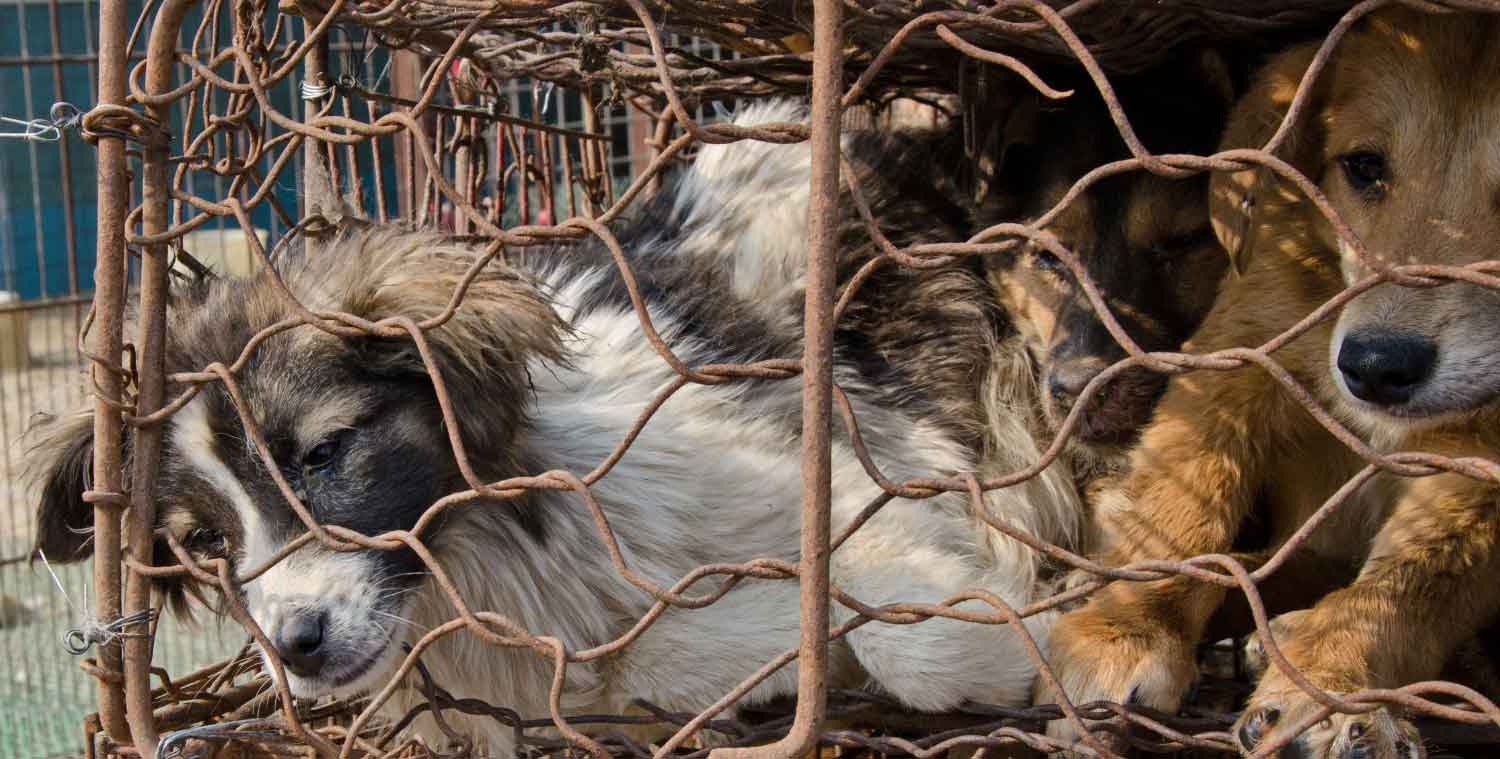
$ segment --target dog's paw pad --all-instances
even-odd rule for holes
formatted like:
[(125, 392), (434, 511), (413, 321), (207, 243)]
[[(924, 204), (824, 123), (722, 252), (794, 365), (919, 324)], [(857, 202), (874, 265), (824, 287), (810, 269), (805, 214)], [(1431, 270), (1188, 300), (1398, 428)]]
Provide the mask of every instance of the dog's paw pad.
[(1253, 750), (1277, 723), (1280, 717), (1279, 710), (1272, 708), (1258, 711), (1246, 717), (1236, 733), (1242, 747), (1248, 750)]
[(1426, 759), (1426, 753), (1419, 736), (1412, 725), (1383, 708), (1364, 714), (1335, 714), (1314, 724), (1295, 737), (1286, 741), (1285, 731), (1293, 729), (1304, 720), (1306, 714), (1321, 708), (1310, 699), (1297, 698), (1300, 703), (1285, 709), (1274, 706), (1248, 709), (1232, 732), (1243, 751), (1249, 753), (1268, 743), (1285, 743), (1276, 756), (1300, 759)]

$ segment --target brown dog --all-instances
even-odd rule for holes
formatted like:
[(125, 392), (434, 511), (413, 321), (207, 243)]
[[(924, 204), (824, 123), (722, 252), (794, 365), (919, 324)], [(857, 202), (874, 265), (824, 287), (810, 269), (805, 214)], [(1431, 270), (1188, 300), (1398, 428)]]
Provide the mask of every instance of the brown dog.
[[(1365, 20), (1341, 43), (1283, 151), (1292, 164), (1318, 184), (1377, 261), (1388, 264), (1466, 264), (1500, 258), (1500, 18), (1393, 10)], [(1275, 624), (1281, 651), (1313, 684), (1337, 693), (1398, 686), (1436, 676), (1447, 658), (1499, 610), (1500, 492), (1493, 483), (1444, 472), (1412, 480), (1381, 474), (1363, 485), (1303, 546), (1304, 555), (1358, 565), (1356, 580)], [(1364, 465), (1260, 368), (1174, 378), (1132, 458), (1134, 471), (1099, 509), (1111, 562), (1258, 549), (1239, 540), (1247, 517), (1270, 525), (1269, 548), (1280, 544)], [(1500, 294), (1471, 283), (1416, 289), (1381, 284), (1273, 355), (1325, 407), (1381, 451), (1422, 451), (1453, 457), (1500, 458), (1500, 353), (1492, 347), (1500, 328)], [(1214, 226), (1226, 248), (1246, 262), (1244, 275), (1226, 279), (1218, 300), (1189, 345), (1195, 353), (1263, 344), (1370, 271), (1299, 191), (1266, 170), (1215, 178)], [(1052, 635), (1051, 661), (1074, 703), (1104, 698), (1175, 710), (1195, 675), (1194, 649), (1225, 592), (1202, 583), (1172, 578), (1152, 583), (1117, 583), (1062, 619)], [(1261, 679), (1234, 734), (1246, 748), (1311, 725), (1281, 756), (1375, 759), (1424, 755), (1414, 729), (1388, 710), (1318, 719), (1321, 706), (1273, 666)], [(1308, 45), (1277, 56), (1236, 110), (1224, 142), (1227, 147), (1259, 146), (1276, 130), (1314, 53)]]

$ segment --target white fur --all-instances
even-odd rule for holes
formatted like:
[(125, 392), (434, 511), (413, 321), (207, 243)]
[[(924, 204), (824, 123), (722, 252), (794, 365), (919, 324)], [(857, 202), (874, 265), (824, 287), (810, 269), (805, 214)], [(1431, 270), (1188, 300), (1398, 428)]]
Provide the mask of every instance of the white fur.
[[(612, 472), (593, 486), (630, 567), (665, 588), (703, 564), (770, 558), (796, 561), (800, 523), (800, 383), (795, 380), (754, 385), (686, 386), (658, 411)], [(496, 503), (461, 511), (427, 542), (472, 611), (492, 611), (575, 652), (617, 640), (651, 608), (654, 597), (627, 582), (613, 567), (582, 500), (569, 494), (537, 490), (527, 506), (547, 514), (545, 539), (529, 534)], [(637, 697), (673, 710), (698, 712), (798, 641), (798, 588), (795, 580), (746, 580), (719, 601), (702, 609), (671, 608), (622, 652), (568, 668), (562, 706), (572, 712), (628, 712)], [(688, 255), (712, 255), (734, 271), (733, 289), (787, 323), (797, 323), (785, 304), (802, 288), (807, 184), (806, 146), (706, 146), (677, 190)], [(578, 309), (588, 281), (546, 282), (553, 306), (573, 326), (567, 367), (533, 362), (525, 461), (582, 474), (607, 457), (653, 397), (676, 377), (646, 341), (634, 312), (620, 308)], [(1039, 559), (1032, 551), (983, 524), (960, 492), (920, 500), (894, 499), (831, 557), (836, 586), (866, 603), (936, 602), (964, 590), (986, 590), (1014, 607), (1035, 600)], [(833, 683), (878, 688), (919, 709), (944, 710), (968, 701), (1020, 704), (1026, 700), (1035, 670), (1015, 629), (931, 619), (915, 625), (868, 624), (832, 644)], [(394, 634), (379, 663), (345, 691), (378, 685), (402, 658), (401, 646), (457, 614), (431, 580), (406, 598), (397, 620), (370, 614), (374, 596), (356, 558), (311, 546), (246, 588), (257, 621), (274, 629), (282, 610), (313, 601), (328, 605), (350, 639)], [(987, 383), (995, 431), (985, 462), (933, 424), (869, 402), (860, 377), (843, 370), (835, 379), (850, 393), (869, 453), (889, 480), (1019, 468), (1038, 450), (1027, 430), (1029, 386), (1000, 387), (1015, 380), (1016, 362), (1000, 362)], [(553, 664), (529, 648), (499, 649), (463, 631), (443, 639), (422, 657), (434, 677), (455, 695), (515, 709), (527, 718), (545, 717)], [(985, 507), (1017, 528), (1052, 542), (1066, 542), (1074, 532), (1080, 509), (1064, 470), (1054, 466), (1041, 479), (986, 495)], [(206, 478), (234, 504), (248, 533), (265, 529), (241, 487), (209, 452), (203, 410), (179, 416), (180, 444)], [(833, 446), (833, 525), (836, 534), (880, 493), (840, 433)], [(502, 754), (511, 747), (512, 732), (492, 719), (449, 713), (446, 718)], [(652, 313), (654, 324), (680, 357), (711, 356), (663, 309)], [(795, 692), (795, 666), (787, 666), (750, 694), (750, 701)], [(741, 124), (802, 119), (795, 106), (775, 104), (742, 112)], [(1051, 614), (1028, 619), (1027, 630), (1044, 645)], [(421, 697), (405, 689), (388, 707), (401, 714)], [(327, 690), (292, 678), (293, 692), (311, 697)], [(244, 567), (272, 552), (251, 539)], [(442, 733), (425, 717), (416, 728), (435, 741)], [(833, 624), (853, 618), (851, 610), (835, 605)], [(703, 594), (721, 581), (712, 577), (689, 591)], [(607, 268), (584, 277), (617, 276)]]
[[(594, 486), (631, 567), (665, 587), (701, 564), (769, 557), (795, 561), (799, 530), (800, 462), (797, 440), (800, 385), (792, 380), (752, 405), (733, 387), (688, 386), (660, 409), (614, 471)], [(749, 580), (709, 608), (670, 610), (625, 651), (595, 666), (571, 666), (567, 706), (587, 712), (621, 712), (639, 697), (671, 709), (697, 711), (797, 642), (797, 585), (790, 581)], [(561, 494), (547, 503), (557, 517), (544, 546), (515, 536), (529, 553), (494, 560), (493, 547), (460, 527), (441, 549), (443, 559), (473, 608), (499, 610), (536, 634), (555, 635), (575, 649), (613, 640), (648, 610), (653, 599), (616, 575), (579, 499)], [(832, 556), (834, 583), (866, 603), (936, 602), (963, 589), (984, 589), (1017, 606), (1032, 600), (1036, 561), (1029, 551), (995, 535), (971, 516), (965, 495), (949, 494), (922, 501), (894, 500)], [(674, 375), (644, 341), (633, 312), (603, 311), (577, 322), (572, 368), (533, 367), (536, 404), (529, 446), (547, 456), (547, 466), (584, 473), (606, 457), (651, 398)], [(869, 623), (837, 644), (835, 680), (857, 683), (868, 673), (876, 685), (915, 707), (940, 711), (970, 700), (1017, 703), (1025, 699), (1034, 670), (1012, 629), (934, 619), (911, 627)], [(456, 694), (512, 706), (528, 716), (544, 716), (550, 666), (530, 651), (500, 652), (472, 641), (452, 640), (425, 662)], [(973, 470), (974, 457), (936, 429), (868, 404), (856, 408), (870, 451), (889, 478), (898, 479)], [(834, 444), (833, 521), (836, 532), (880, 493), (845, 443)], [(424, 591), (410, 613), (419, 629), (443, 623), (454, 615), (436, 592)], [(1036, 528), (1049, 504), (1035, 504), (1005, 515), (1024, 530)], [(793, 692), (795, 668), (788, 667), (751, 696)], [(508, 744), (508, 733), (487, 720), (469, 720), (465, 727), (481, 731), (495, 746)], [(664, 314), (655, 323), (679, 352), (692, 353)], [(1049, 617), (1029, 621), (1030, 632), (1044, 641)], [(556, 297), (565, 305), (579, 288), (561, 287)], [(835, 625), (853, 616), (840, 606), (832, 614)]]
[[(806, 143), (782, 144), (745, 140), (733, 143), (704, 145), (680, 181), (673, 209), (688, 233), (677, 250), (684, 255), (706, 256), (725, 263), (732, 276), (731, 289), (750, 302), (780, 303), (802, 287), (806, 265), (807, 212), (810, 195), (810, 152)], [(780, 122), (801, 123), (807, 119), (806, 108), (790, 100), (768, 100), (749, 105), (737, 114), (734, 124), (744, 127)]]

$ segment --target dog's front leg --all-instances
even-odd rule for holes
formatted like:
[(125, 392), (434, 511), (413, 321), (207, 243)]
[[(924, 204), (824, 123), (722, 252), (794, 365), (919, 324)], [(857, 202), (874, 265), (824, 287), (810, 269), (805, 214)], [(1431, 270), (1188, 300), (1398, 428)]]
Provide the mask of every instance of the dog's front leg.
[[(1278, 644), (1289, 662), (1316, 686), (1339, 694), (1369, 688), (1392, 688), (1436, 677), (1456, 646), (1475, 635), (1500, 609), (1500, 591), (1494, 579), (1500, 567), (1500, 509), (1496, 490), (1453, 473), (1397, 483), (1399, 503), (1374, 542), (1371, 555), (1353, 585), (1330, 595), (1313, 608), (1278, 622)], [(1365, 714), (1334, 714), (1313, 724), (1280, 753), (1285, 756), (1343, 759), (1411, 759), (1425, 755), (1420, 740), (1410, 724), (1385, 707)], [(1246, 749), (1297, 729), (1323, 708), (1273, 663), (1263, 676), (1234, 732)]]
[[(1182, 559), (1201, 554), (1229, 552), (1263, 478), (1271, 439), (1305, 426), (1305, 413), (1291, 407), (1273, 383), (1257, 369), (1239, 371), (1174, 378), (1134, 457), (1134, 467), (1122, 487), (1099, 501), (1098, 512), (1109, 563), (1121, 564), (1140, 559)], [(1051, 633), (1050, 660), (1063, 691), (1076, 704), (1100, 699), (1174, 711), (1196, 675), (1194, 650), (1207, 622), (1224, 597), (1222, 587), (1177, 577), (1146, 583), (1117, 582), (1094, 595), (1084, 607), (1063, 616)], [(1077, 737), (1071, 722), (1055, 719), (1048, 732), (1064, 741)], [(1053, 704), (1058, 695), (1039, 681), (1035, 701)]]

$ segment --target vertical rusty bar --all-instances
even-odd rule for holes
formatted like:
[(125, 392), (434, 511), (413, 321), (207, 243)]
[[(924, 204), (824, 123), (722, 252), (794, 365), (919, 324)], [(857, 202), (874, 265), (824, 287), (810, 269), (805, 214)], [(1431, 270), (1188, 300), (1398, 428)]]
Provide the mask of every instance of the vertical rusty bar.
[[(441, 212), (442, 196), (436, 185), (433, 176), (426, 171), (426, 162), (418, 157), (414, 149), (413, 154), (414, 165), (421, 171), (422, 182), (420, 199), (421, 216), (418, 223), (424, 225), (430, 224), (441, 228), (442, 224)], [(439, 173), (443, 170), (442, 152), (443, 148), (445, 119), (441, 114), (429, 114), (428, 118), (432, 124), (432, 132), (431, 149), (437, 153)]]
[[(361, 178), (359, 169), (357, 149), (356, 145), (348, 142), (345, 146), (345, 170), (349, 178), (347, 183), (352, 194), (356, 189), (362, 190), (360, 183)], [(353, 120), (352, 109), (350, 103), (350, 98), (346, 95), (339, 95), (343, 117)], [(359, 203), (360, 199), (356, 197), (354, 202)], [(375, 145), (373, 140), (370, 145)]]
[(340, 170), (334, 143), (328, 142), (323, 142), (325, 166), (328, 172), (330, 186), (336, 190), (335, 195), (338, 196), (341, 192), (341, 188), (345, 186), (341, 179)]
[[(505, 136), (508, 132), (505, 124), (495, 124), (495, 203), (490, 207), (489, 216), (490, 223), (496, 226), (500, 226), (505, 216), (505, 208), (510, 196), (507, 185), (510, 180), (510, 169), (505, 167)], [(514, 156), (511, 156), (511, 165), (514, 165)]]
[[(650, 161), (657, 160), (670, 142), (675, 122), (675, 114), (672, 108), (665, 108), (662, 112), (655, 125), (651, 143)], [(660, 190), (662, 182), (662, 174), (658, 173), (652, 177), (648, 185), (649, 191), (653, 194)], [(633, 166), (633, 172), (638, 173), (644, 169), (644, 165)]]
[[(162, 407), (165, 389), (164, 348), (169, 251), (166, 243), (147, 244), (142, 251), (138, 356), (138, 394), (136, 415), (149, 415)], [(133, 437), (130, 505), (125, 525), (126, 541), (135, 562), (151, 564), (156, 505), (155, 501), (162, 426), (154, 423), (137, 429)], [(124, 646), (126, 714), (135, 748), (144, 759), (155, 759), (158, 738), (153, 711), (150, 672), (153, 639), (149, 636), (127, 637)], [(146, 67), (146, 88), (148, 95), (161, 96), (172, 89), (176, 44), (184, 17), (196, 0), (164, 0), (149, 36)], [(148, 139), (143, 151), (142, 226), (145, 236), (166, 232), (170, 207), (169, 146), (165, 139)], [(149, 578), (132, 572), (127, 577), (123, 611), (127, 616), (151, 609), (151, 584)], [(170, 124), (170, 103), (147, 105), (147, 113), (164, 126)]]
[[(387, 198), (383, 172), (383, 164), (381, 152), (382, 139), (376, 139), (369, 142), (372, 158), (372, 163), (374, 179), (374, 190), (378, 221), (383, 224), (389, 220), (386, 206)], [(373, 123), (377, 119), (376, 104), (374, 100), (366, 100), (368, 121)]]
[[(583, 169), (586, 208), (589, 216), (594, 217), (603, 211), (601, 204), (608, 205), (611, 199), (612, 179), (605, 147), (609, 144), (609, 140), (580, 140), (580, 147)], [(592, 87), (586, 87), (582, 93), (583, 127), (586, 132), (600, 134), (600, 121)], [(606, 125), (605, 134), (609, 131)]]
[[(131, 194), (124, 141), (117, 137), (101, 135), (97, 142), (97, 229), (95, 279), (95, 315), (93, 352), (110, 366), (90, 365), (95, 393), (94, 407), (93, 488), (102, 493), (119, 493), (122, 487), (122, 418), (113, 404), (121, 400), (122, 378), (114, 371), (122, 355), (123, 310), (125, 301), (126, 271), (125, 225)], [(103, 621), (121, 618), (121, 514), (118, 503), (99, 502), (94, 505), (94, 615)], [(126, 102), (128, 54), (126, 50), (129, 0), (100, 0), (98, 104), (123, 106)], [(99, 663), (107, 678), (98, 681), (98, 705), (103, 729), (114, 743), (127, 743), (131, 734), (125, 718), (125, 699), (122, 681), (107, 676), (123, 672), (119, 640), (98, 646)]]
[(455, 207), (452, 216), (454, 234), (465, 235), (470, 233), (471, 223), (466, 214), (460, 212), (456, 207), (459, 201), (472, 205), (475, 200), (472, 187), (473, 179), (473, 162), (475, 153), (472, 141), (473, 131), (473, 119), (461, 116), (455, 118), (454, 186), (459, 196), (454, 202)]
[[(325, 164), (324, 144), (318, 139), (305, 138), (303, 144), (303, 192), (297, 195), (302, 199), (301, 217), (306, 219), (312, 207), (321, 206), (325, 211), (336, 207), (338, 187), (331, 160)], [(316, 86), (322, 85), (327, 80), (328, 38), (325, 36), (309, 49), (303, 60), (303, 72), (304, 82)], [(316, 118), (321, 99), (308, 99), (300, 95), (304, 110), (303, 122), (311, 122)], [(310, 33), (320, 21), (314, 18), (302, 18), (303, 35)], [(323, 198), (322, 193), (326, 189), (333, 193), (333, 197)], [(313, 179), (320, 176), (325, 178)]]
[[(539, 213), (543, 212), (547, 213), (547, 224), (557, 223), (557, 211), (555, 207), (556, 194), (555, 185), (555, 166), (551, 135), (545, 132), (537, 131), (535, 135), (538, 145), (536, 154), (541, 165), (539, 171), (539, 191), (541, 195), (539, 202)], [(545, 116), (538, 120), (546, 124)]]
[[(417, 220), (419, 213), (417, 202), (417, 188), (418, 172), (422, 170), (423, 165), (414, 152), (415, 139), (410, 132), (403, 131), (392, 137), (394, 148), (394, 166), (396, 173), (395, 189), (398, 203), (398, 215), (407, 220)], [(394, 95), (404, 97), (415, 96), (414, 72), (418, 65), (415, 54), (400, 49), (389, 52), (390, 91)]]
[(611, 120), (608, 116), (601, 122), (598, 113), (598, 105), (589, 92), (585, 104), (584, 119), (586, 132), (606, 135), (606, 139), (594, 141), (586, 141), (583, 146), (592, 163), (593, 178), (589, 181), (599, 183), (590, 194), (590, 215), (595, 216), (611, 205), (614, 199), (613, 174), (609, 152), (612, 145)]
[(529, 158), (527, 148), (527, 133), (524, 127), (516, 130), (517, 138), (515, 142), (516, 146), (518, 186), (518, 201), (519, 225), (525, 225), (530, 224), (529, 201), (529, 185), (530, 173)]
[[(383, 173), (383, 164), (381, 150), (384, 143), (382, 138), (368, 141), (372, 161), (374, 188), (374, 200), (378, 222), (383, 224), (389, 220), (386, 206), (387, 196)], [(364, 81), (372, 83), (371, 87), (378, 88), (380, 83), (376, 81), (374, 65), (368, 54), (363, 60)], [(367, 109), (367, 122), (372, 123), (378, 119), (375, 100), (366, 98), (364, 102)]]
[(794, 723), (785, 738), (768, 746), (714, 752), (716, 759), (797, 759), (815, 748), (826, 708), (827, 653), (830, 621), (830, 543), (832, 375), (836, 252), (837, 246), (842, 78), (842, 5), (840, 0), (814, 0), (814, 57), (810, 123), (811, 193), (808, 214), (808, 264), (805, 303), (805, 337), (803, 358), (802, 457), (803, 505), (799, 567), (801, 602), (801, 634), (798, 663), (798, 697)]
[[(557, 136), (557, 143), (562, 161), (562, 178), (565, 185), (570, 218), (578, 216), (577, 191), (574, 170), (568, 138), (563, 136)], [(550, 143), (551, 138), (547, 138)]]
[(418, 197), (418, 174), (422, 164), (417, 158), (415, 148), (416, 143), (414, 133), (404, 130), (398, 143), (398, 163), (405, 175), (401, 197), (405, 200), (401, 215), (408, 221), (418, 221), (421, 212)]

